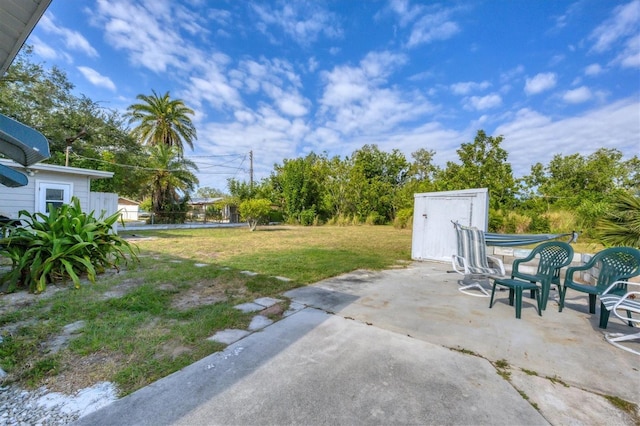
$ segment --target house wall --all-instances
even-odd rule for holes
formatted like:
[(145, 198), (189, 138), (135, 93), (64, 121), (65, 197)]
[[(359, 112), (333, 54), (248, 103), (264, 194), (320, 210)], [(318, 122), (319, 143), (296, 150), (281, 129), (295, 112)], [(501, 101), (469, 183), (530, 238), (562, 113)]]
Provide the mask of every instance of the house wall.
[(83, 210), (89, 210), (90, 184), (90, 178), (86, 176), (66, 174), (57, 172), (40, 170), (35, 176), (28, 176), (28, 185), (21, 187), (11, 188), (0, 185), (0, 214), (17, 219), (20, 210), (25, 210), (31, 213), (35, 212), (37, 207), (37, 189), (39, 183), (50, 183), (71, 184), (71, 195), (78, 198)]

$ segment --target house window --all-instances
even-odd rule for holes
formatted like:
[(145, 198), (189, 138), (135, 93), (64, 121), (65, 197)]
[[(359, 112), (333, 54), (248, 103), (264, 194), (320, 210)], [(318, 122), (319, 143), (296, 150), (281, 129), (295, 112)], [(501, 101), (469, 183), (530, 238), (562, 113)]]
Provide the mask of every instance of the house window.
[(45, 182), (40, 182), (38, 185), (38, 204), (36, 210), (41, 213), (48, 213), (51, 207), (58, 208), (64, 204), (68, 204), (70, 201), (72, 189), (72, 185), (68, 184)]

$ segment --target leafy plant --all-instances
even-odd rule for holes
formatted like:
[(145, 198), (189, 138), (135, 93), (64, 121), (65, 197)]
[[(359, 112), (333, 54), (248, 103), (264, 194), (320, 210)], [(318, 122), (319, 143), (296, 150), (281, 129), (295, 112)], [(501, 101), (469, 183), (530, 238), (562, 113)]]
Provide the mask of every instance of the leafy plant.
[(640, 197), (625, 193), (620, 193), (614, 203), (612, 209), (603, 216), (597, 223), (597, 232), (602, 242), (607, 245), (614, 246), (623, 246), (640, 247)]
[(239, 207), (239, 212), (242, 218), (247, 221), (251, 231), (255, 230), (258, 224), (268, 219), (269, 213), (271, 210), (271, 204), (269, 200), (263, 199), (251, 199), (242, 202)]
[(12, 260), (12, 269), (2, 278), (11, 292), (21, 286), (28, 287), (29, 291), (39, 293), (45, 290), (47, 283), (63, 280), (71, 279), (78, 288), (81, 275), (85, 274), (91, 282), (95, 282), (95, 276), (110, 267), (117, 268), (121, 261), (127, 262), (127, 254), (137, 261), (136, 248), (114, 233), (113, 226), (118, 220), (119, 212), (107, 217), (103, 214), (96, 218), (92, 212), (88, 214), (82, 211), (79, 200), (75, 196), (70, 204), (50, 209), (48, 216), (41, 213), (30, 213), (23, 210), (18, 213), (24, 226), (10, 228), (7, 237), (0, 239), (0, 252)]

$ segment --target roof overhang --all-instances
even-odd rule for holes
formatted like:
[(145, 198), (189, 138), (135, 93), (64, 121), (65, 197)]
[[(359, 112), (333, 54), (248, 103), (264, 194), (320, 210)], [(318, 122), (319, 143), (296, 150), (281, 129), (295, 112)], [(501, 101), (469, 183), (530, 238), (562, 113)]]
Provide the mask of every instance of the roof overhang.
[[(0, 0), (0, 78), (2, 78), (34, 28), (50, 4), (52, 0)], [(0, 152), (23, 166), (29, 166), (50, 157), (48, 141), (41, 133), (6, 116), (0, 114)], [(11, 187), (25, 186), (29, 180), (21, 172), (2, 166), (0, 170), (0, 184)]]
[(18, 171), (22, 171), (26, 173), (32, 172), (36, 173), (40, 171), (45, 171), (57, 173), (61, 173), (86, 176), (93, 179), (112, 178), (115, 172), (88, 169), (41, 163), (31, 165), (27, 167), (21, 165), (13, 161), (5, 159), (0, 159), (0, 166), (5, 166)]
[(0, 3), (0, 77), (2, 77), (9, 67), (32, 31), (50, 4), (52, 0), (2, 0)]

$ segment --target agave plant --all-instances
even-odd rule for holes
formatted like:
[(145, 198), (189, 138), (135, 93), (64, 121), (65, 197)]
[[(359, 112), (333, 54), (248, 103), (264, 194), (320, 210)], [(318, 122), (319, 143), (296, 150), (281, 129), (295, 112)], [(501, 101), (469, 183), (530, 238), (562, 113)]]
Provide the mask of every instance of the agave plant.
[(91, 282), (95, 282), (96, 275), (111, 267), (118, 269), (121, 262), (127, 262), (129, 258), (137, 261), (137, 247), (131, 245), (116, 234), (113, 228), (119, 217), (119, 212), (107, 217), (103, 214), (96, 218), (92, 212), (88, 214), (83, 212), (78, 199), (74, 197), (69, 205), (64, 205), (58, 208), (51, 208), (48, 215), (37, 213), (33, 214), (23, 210), (19, 214), (23, 226), (9, 228), (0, 242), (0, 253), (12, 259), (12, 269), (2, 278), (10, 292), (20, 287), (28, 287), (29, 291), (39, 293), (45, 290), (47, 283), (71, 279), (77, 288), (80, 284), (80, 277), (85, 275)]
[(621, 193), (614, 202), (613, 208), (602, 217), (597, 223), (596, 230), (603, 244), (610, 246), (627, 246), (640, 248), (640, 196), (634, 195), (630, 193)]

